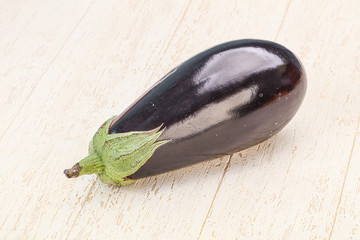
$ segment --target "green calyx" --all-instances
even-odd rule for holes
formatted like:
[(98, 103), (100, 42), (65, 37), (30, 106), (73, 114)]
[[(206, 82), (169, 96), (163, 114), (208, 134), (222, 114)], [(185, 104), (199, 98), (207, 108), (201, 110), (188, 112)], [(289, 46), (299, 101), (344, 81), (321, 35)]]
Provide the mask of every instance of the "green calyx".
[(128, 177), (129, 176), (137, 171), (150, 158), (157, 148), (169, 141), (169, 140), (156, 141), (165, 129), (160, 130), (161, 126), (149, 131), (137, 131), (114, 134), (108, 134), (110, 124), (115, 117), (108, 120), (99, 128), (89, 145), (89, 155), (76, 164), (70, 169), (65, 170), (64, 172), (67, 177), (72, 178), (87, 174), (97, 174), (100, 180), (105, 183), (110, 184), (129, 185), (136, 181)]

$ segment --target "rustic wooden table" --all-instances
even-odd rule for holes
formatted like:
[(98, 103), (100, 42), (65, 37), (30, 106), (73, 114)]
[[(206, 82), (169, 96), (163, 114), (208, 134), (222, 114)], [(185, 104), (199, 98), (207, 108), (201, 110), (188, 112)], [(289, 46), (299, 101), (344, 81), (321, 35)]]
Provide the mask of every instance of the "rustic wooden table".
[[(335, 239), (360, 239), (360, 1), (310, 0), (237, 1), (233, 0), (203, 1), (198, 0), (180, 1), (141, 0), (137, 1), (95, 0), (29, 0), (0, 0), (0, 239)], [(140, 180), (130, 187), (116, 187), (103, 184), (94, 175), (68, 180), (62, 172), (87, 154), (87, 143), (102, 122), (115, 114), (119, 114), (150, 86), (169, 70), (196, 53), (222, 42), (243, 38), (257, 38), (275, 41), (288, 47), (302, 60), (308, 74), (308, 91), (300, 111), (284, 130), (264, 143), (236, 154), (157, 176)]]

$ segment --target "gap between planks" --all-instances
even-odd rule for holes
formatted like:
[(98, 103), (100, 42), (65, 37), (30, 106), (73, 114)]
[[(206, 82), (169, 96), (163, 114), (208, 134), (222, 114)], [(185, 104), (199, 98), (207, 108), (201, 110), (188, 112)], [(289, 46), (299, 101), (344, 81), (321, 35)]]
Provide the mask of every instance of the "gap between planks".
[[(162, 59), (166, 53), (175, 36), (176, 33), (188, 11), (189, 7), (191, 4), (192, 0), (189, 0), (182, 15), (181, 15), (180, 19), (177, 24), (174, 31), (171, 36), (170, 39), (167, 44), (163, 53), (160, 57), (159, 60), (154, 68), (154, 69), (151, 74), (148, 81), (144, 84), (145, 88), (148, 88), (150, 83), (150, 82), (159, 66)], [(145, 91), (146, 89), (142, 90)]]
[(332, 236), (336, 222), (338, 213), (342, 198), (344, 189), (346, 183), (347, 177), (349, 170), (352, 158), (356, 140), (357, 138), (357, 133), (359, 129), (360, 121), (360, 115), (357, 122), (357, 125), (355, 129), (355, 133), (351, 150), (349, 157), (348, 163), (347, 165), (345, 174), (342, 186), (340, 193), (339, 199), (337, 205), (335, 215), (332, 224), (330, 233), (328, 239), (330, 240)]
[(233, 154), (231, 154), (224, 168), (221, 176), (219, 180), (219, 182), (212, 200), (209, 208), (207, 212), (206, 216), (204, 220), (201, 228), (197, 239), (199, 240), (200, 237), (202, 233), (204, 227), (206, 223), (206, 221), (210, 215), (211, 210), (216, 197), (219, 190), (222, 184), (222, 182), (227, 171), (229, 167)]
[(287, 6), (285, 10), (284, 14), (280, 23), (280, 25), (275, 37), (275, 43), (277, 40), (281, 29), (282, 29), (285, 17), (286, 17), (289, 7), (291, 4), (291, 0), (289, 0), (287, 4)]
[(66, 239), (69, 239), (69, 235), (71, 234), (72, 230), (76, 223), (78, 218), (82, 211), (84, 207), (86, 202), (89, 201), (89, 197), (92, 192), (92, 191), (94, 187), (97, 182), (97, 179), (95, 179), (90, 188), (89, 191), (86, 196), (84, 200), (81, 204), (80, 210), (78, 212), (75, 217), (75, 219), (71, 226), (67, 236)]

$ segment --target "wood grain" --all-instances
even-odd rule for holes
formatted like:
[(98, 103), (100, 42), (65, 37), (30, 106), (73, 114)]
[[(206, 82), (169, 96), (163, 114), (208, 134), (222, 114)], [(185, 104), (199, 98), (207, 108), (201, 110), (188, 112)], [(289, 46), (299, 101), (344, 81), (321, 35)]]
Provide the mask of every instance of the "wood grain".
[[(360, 1), (307, 1), (293, 0), (265, 1), (202, 1), (198, 0), (180, 1), (141, 0), (137, 1), (94, 0), (66, 1), (19, 0), (15, 1), (0, 1), (0, 125), (0, 239), (298, 239), (358, 239), (360, 235), (360, 163), (360, 109), (358, 105), (360, 99)], [(116, 187), (103, 184), (93, 175), (71, 180), (64, 178), (62, 171), (86, 155), (88, 141), (103, 121), (122, 111), (169, 70), (196, 53), (221, 42), (242, 38), (257, 38), (276, 41), (286, 46), (299, 56), (307, 70), (308, 80), (308, 92), (300, 111), (284, 130), (264, 143), (239, 153), (154, 177), (142, 179), (128, 187)]]

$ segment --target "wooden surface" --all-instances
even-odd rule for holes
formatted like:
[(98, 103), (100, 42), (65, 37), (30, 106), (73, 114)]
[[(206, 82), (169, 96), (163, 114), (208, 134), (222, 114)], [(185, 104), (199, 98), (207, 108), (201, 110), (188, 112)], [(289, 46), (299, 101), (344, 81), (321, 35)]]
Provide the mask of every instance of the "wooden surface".
[[(52, 0), (0, 0), (0, 239), (360, 239), (360, 2), (352, 0), (338, 1), (334, 0), (304, 1), (297, 0), (251, 1), (220, 0), (216, 1), (180, 1)], [(115, 114), (119, 114), (143, 92), (169, 70), (193, 55), (218, 43), (240, 38), (257, 38), (275, 41), (286, 46), (300, 57), (308, 73), (308, 91), (301, 109), (287, 127), (274, 137), (259, 145), (236, 154), (157, 176), (140, 180), (130, 187), (112, 187), (101, 183), (94, 175), (68, 180), (62, 172), (86, 155), (88, 142), (102, 122)]]

